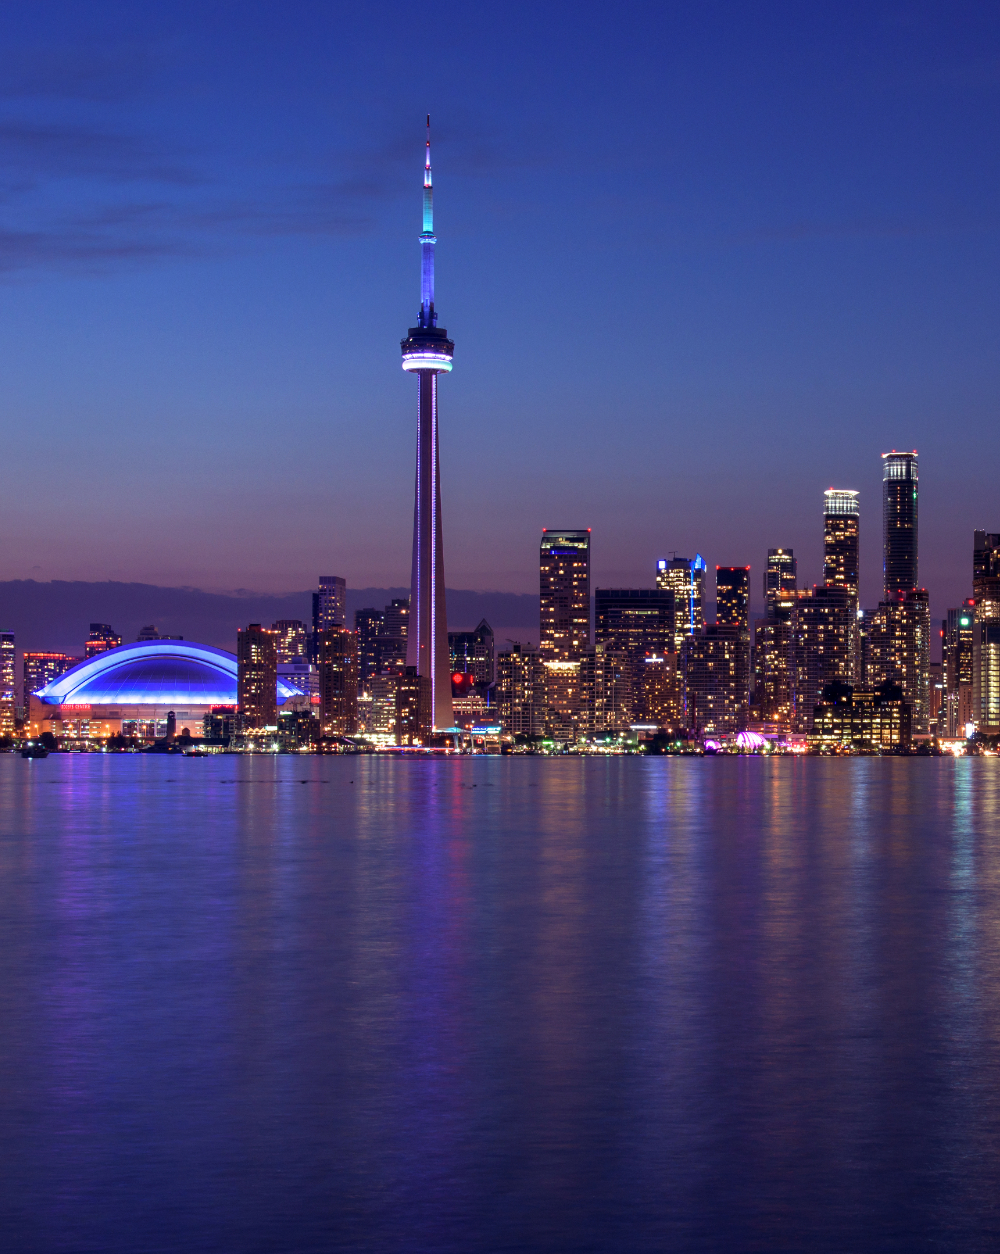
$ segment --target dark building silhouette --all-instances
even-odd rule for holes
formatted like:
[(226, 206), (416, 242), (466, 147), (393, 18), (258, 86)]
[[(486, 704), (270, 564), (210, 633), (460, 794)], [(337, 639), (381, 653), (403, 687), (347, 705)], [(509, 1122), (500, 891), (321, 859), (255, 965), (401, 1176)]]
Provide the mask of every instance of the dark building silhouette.
[(395, 736), (397, 745), (421, 745), (432, 730), (433, 724), (432, 689), (431, 676), (417, 674), (417, 668), (408, 666), (398, 678), (396, 685), (396, 715)]
[(88, 659), (108, 650), (119, 647), (122, 642), (121, 636), (115, 632), (109, 624), (97, 623), (91, 623), (88, 637), (85, 646), (85, 658)]
[(494, 633), (488, 622), (483, 618), (473, 631), (448, 633), (450, 673), (471, 677), (471, 685), (478, 689), (487, 689), (494, 679)]
[(636, 667), (644, 657), (675, 652), (675, 594), (671, 589), (597, 589), (595, 595), (595, 641), (612, 651), (625, 654)]
[(359, 683), (362, 689), (366, 688), (370, 677), (379, 673), (381, 669), (379, 641), (384, 631), (385, 615), (384, 611), (369, 607), (355, 611), (355, 626), (358, 642), (359, 672)]

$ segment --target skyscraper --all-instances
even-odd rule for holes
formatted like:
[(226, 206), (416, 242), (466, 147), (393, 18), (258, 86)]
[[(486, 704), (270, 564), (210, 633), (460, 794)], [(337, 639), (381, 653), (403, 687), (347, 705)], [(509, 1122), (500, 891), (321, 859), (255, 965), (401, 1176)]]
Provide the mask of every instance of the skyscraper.
[(674, 651), (675, 623), (674, 594), (670, 589), (597, 589), (595, 596), (595, 641), (614, 651), (626, 654), (637, 668), (646, 656), (659, 656)]
[(883, 543), (884, 595), (886, 600), (899, 593), (907, 593), (918, 586), (918, 458), (916, 452), (902, 453), (894, 451), (883, 455)]
[(969, 598), (962, 607), (947, 609), (942, 644), (943, 677), (946, 731), (949, 736), (963, 735), (966, 723), (974, 722), (973, 697), (975, 601)]
[(787, 595), (797, 589), (797, 563), (792, 549), (770, 548), (767, 552), (767, 558), (764, 573), (765, 618), (777, 617), (773, 607)]
[(237, 690), (239, 709), (247, 729), (258, 729), (277, 725), (277, 633), (263, 627), (258, 623), (239, 630), (237, 640), (237, 659), (238, 667)]
[(750, 595), (750, 567), (726, 567), (716, 566), (716, 615), (717, 625), (720, 630), (728, 629), (736, 634), (738, 649), (736, 654), (737, 724), (744, 728), (749, 715), (750, 657), (749, 605)]
[(430, 703), (432, 727), (448, 728), (453, 722), (448, 652), (440, 482), (437, 389), (438, 374), (451, 372), (454, 344), (437, 324), (434, 285), (434, 258), (433, 199), (428, 116), (424, 178), (423, 207), (421, 303), (417, 326), (412, 328), (402, 343), (402, 369), (418, 374), (418, 418), (409, 631), (407, 649), (407, 666), (430, 681)]
[(590, 634), (590, 530), (556, 530), (544, 529), (540, 544), (540, 651), (544, 660), (575, 661), (588, 649)]
[(313, 593), (313, 632), (316, 634), (330, 627), (346, 625), (346, 582), (342, 577), (332, 576), (320, 576), (318, 590)]
[(859, 517), (858, 491), (830, 489), (824, 492), (824, 582), (829, 586), (844, 588), (853, 595), (856, 610), (859, 591)]
[(320, 632), (317, 644), (317, 661), (319, 672), (320, 716), (323, 736), (356, 734), (358, 719), (358, 636), (343, 625), (326, 628)]
[(355, 628), (358, 640), (359, 672), (359, 683), (362, 689), (366, 688), (369, 678), (379, 673), (381, 669), (380, 661), (379, 638), (383, 634), (385, 617), (384, 612), (370, 607), (355, 611)]
[(15, 727), (15, 637), (13, 632), (0, 632), (0, 737), (9, 737), (13, 735)]
[(485, 690), (494, 680), (494, 658), (495, 644), (493, 631), (486, 619), (482, 619), (473, 631), (449, 633), (449, 669), (452, 674), (470, 675), (472, 685)]
[(856, 612), (853, 596), (847, 589), (833, 585), (820, 584), (813, 587), (811, 593), (796, 596), (792, 611), (791, 670), (793, 727), (799, 732), (812, 731), (814, 711), (826, 686), (836, 680), (850, 685), (855, 671)]
[(697, 634), (704, 627), (704, 585), (706, 564), (699, 553), (692, 559), (678, 557), (675, 553), (668, 559), (657, 559), (656, 584), (658, 588), (673, 591), (675, 598), (675, 647), (679, 652), (685, 637)]
[(581, 717), (580, 664), (590, 644), (590, 530), (545, 530), (540, 541), (540, 653), (545, 677), (545, 732), (558, 741), (570, 743), (576, 739)]
[(277, 659), (279, 664), (289, 664), (301, 661), (306, 661), (308, 653), (308, 642), (305, 624), (300, 620), (290, 620), (286, 619), (274, 622), (271, 629), (277, 633)]
[(868, 683), (878, 685), (888, 682), (901, 685), (905, 699), (912, 707), (912, 728), (915, 735), (928, 734), (930, 703), (930, 622), (928, 593), (918, 587), (918, 463), (916, 451), (904, 453), (894, 451), (883, 455), (883, 545), (884, 594), (873, 619), (868, 642)]
[(1000, 619), (1000, 534), (976, 530), (974, 534), (973, 579), (973, 595), (977, 620)]

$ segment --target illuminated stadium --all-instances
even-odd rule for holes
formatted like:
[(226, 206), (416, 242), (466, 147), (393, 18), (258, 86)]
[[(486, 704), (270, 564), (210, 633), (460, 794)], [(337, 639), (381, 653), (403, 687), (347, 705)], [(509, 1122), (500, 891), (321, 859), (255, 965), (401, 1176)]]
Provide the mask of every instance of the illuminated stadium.
[[(234, 654), (206, 645), (174, 640), (156, 640), (121, 646), (98, 654), (65, 672), (30, 696), (30, 732), (35, 737), (46, 731), (101, 739), (118, 733), (146, 738), (165, 735), (168, 712), (175, 713), (177, 734), (187, 728), (193, 736), (201, 736), (204, 716), (215, 708), (237, 706), (237, 659)], [(278, 680), (277, 691), (278, 705), (302, 695), (297, 688)]]

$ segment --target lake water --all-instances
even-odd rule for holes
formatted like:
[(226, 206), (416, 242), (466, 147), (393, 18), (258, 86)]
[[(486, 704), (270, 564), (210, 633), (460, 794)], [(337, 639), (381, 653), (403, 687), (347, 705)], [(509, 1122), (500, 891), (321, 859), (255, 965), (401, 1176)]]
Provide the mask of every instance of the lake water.
[(993, 759), (451, 759), (56, 756), (33, 762), (0, 755), (0, 1247), (5, 1251), (448, 1251), (962, 1251), (1000, 1248), (1000, 761)]

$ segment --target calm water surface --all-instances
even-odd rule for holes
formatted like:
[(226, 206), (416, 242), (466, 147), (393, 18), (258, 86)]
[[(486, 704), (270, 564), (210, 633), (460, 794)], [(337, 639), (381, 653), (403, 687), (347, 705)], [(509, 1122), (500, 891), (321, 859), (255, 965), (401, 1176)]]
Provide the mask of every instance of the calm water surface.
[(55, 756), (37, 763), (0, 755), (0, 1247), (5, 1251), (623, 1251), (959, 1251), (1000, 1249), (1000, 760), (803, 760), (275, 759)]

